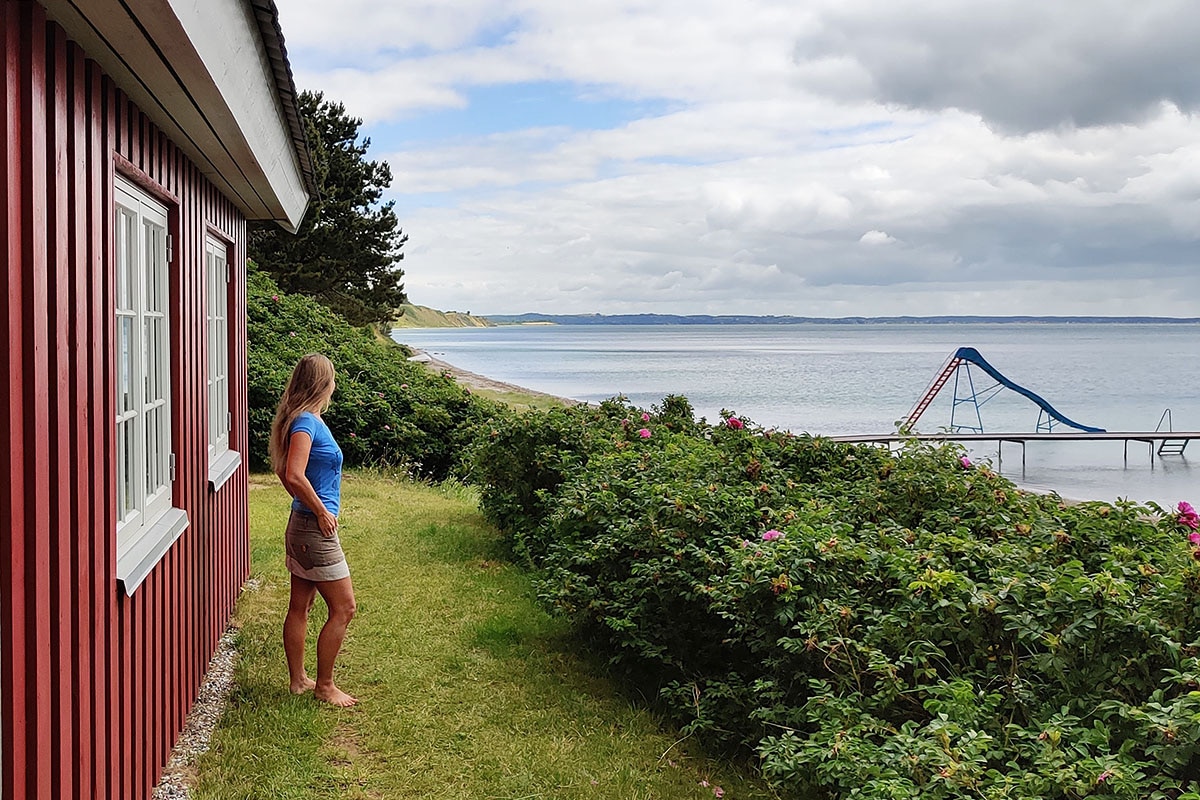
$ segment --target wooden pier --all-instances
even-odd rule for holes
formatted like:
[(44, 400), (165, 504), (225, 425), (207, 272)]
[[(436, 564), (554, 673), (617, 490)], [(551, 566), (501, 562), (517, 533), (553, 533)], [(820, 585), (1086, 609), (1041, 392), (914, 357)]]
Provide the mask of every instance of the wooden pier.
[(1130, 442), (1147, 443), (1151, 465), (1156, 453), (1161, 457), (1166, 455), (1183, 457), (1188, 442), (1200, 438), (1200, 432), (1159, 431), (1131, 432), (1077, 432), (1001, 433), (952, 433), (872, 434), (833, 436), (825, 437), (837, 442), (885, 445), (889, 447), (915, 441), (945, 442), (950, 441), (963, 443), (978, 442), (996, 442), (998, 449), (997, 469), (1002, 469), (1002, 448), (1004, 443), (1020, 444), (1022, 448), (1022, 468), (1025, 468), (1025, 447), (1029, 442), (1044, 441), (1123, 441), (1125, 464), (1128, 460), (1128, 446)]

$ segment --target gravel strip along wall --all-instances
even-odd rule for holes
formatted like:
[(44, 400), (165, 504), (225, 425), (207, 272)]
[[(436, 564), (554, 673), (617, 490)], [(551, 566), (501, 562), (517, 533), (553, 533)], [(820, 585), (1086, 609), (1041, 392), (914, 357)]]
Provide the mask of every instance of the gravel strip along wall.
[[(194, 782), (194, 769), (197, 758), (209, 749), (212, 734), (225, 708), (232, 685), (236, 652), (234, 644), (237, 628), (231, 625), (223, 634), (208, 665), (198, 697), (176, 742), (170, 758), (163, 771), (162, 778), (152, 794), (153, 800), (187, 800), (190, 796), (189, 785)], [(257, 588), (258, 581), (252, 577), (242, 589), (248, 591)]]

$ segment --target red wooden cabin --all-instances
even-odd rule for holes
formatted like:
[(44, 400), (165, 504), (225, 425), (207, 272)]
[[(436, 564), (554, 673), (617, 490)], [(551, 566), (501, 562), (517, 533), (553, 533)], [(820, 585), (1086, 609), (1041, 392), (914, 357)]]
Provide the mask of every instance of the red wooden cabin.
[(7, 298), (1, 323), (0, 374), (6, 399), (0, 423), (0, 798), (148, 798), (201, 685), (202, 676), (248, 572), (245, 274), (247, 220), (272, 220), (295, 231), (312, 193), (312, 172), (273, 0), (0, 0), (6, 95), (2, 108), (5, 154), (0, 164), (0, 242), (4, 246)]

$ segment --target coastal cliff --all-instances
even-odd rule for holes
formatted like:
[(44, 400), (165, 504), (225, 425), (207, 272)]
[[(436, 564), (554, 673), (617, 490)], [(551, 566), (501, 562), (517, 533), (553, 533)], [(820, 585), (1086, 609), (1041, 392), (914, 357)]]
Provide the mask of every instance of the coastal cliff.
[(493, 323), (483, 317), (473, 316), (469, 312), (441, 311), (420, 305), (406, 304), (399, 309), (399, 314), (392, 324), (392, 328), (431, 328), (492, 327)]

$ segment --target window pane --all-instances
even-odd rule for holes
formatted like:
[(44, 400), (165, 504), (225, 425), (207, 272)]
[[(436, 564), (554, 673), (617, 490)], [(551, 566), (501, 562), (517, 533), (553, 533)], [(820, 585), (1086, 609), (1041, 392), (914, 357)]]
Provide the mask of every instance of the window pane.
[(128, 309), (130, 305), (129, 297), (130, 287), (130, 272), (129, 233), (130, 217), (125, 210), (119, 208), (116, 215), (115, 234), (115, 253), (117, 261), (116, 270), (116, 296), (115, 303), (117, 309)]
[[(152, 298), (154, 293), (153, 284), (155, 278), (153, 269), (147, 269), (145, 275), (145, 279), (144, 283), (145, 293), (142, 306), (143, 310), (152, 310), (154, 306)], [(150, 262), (153, 245), (151, 231), (152, 229), (150, 223), (143, 223), (143, 251), (147, 262)]]
[(148, 496), (152, 494), (156, 485), (155, 476), (155, 462), (153, 456), (153, 426), (150, 413), (147, 413), (143, 420), (146, 443), (146, 467), (144, 477), (145, 481), (144, 488)]
[(134, 409), (132, 352), (133, 344), (133, 324), (134, 320), (130, 317), (119, 317), (118, 322), (118, 384), (117, 407), (118, 415)]
[(162, 343), (162, 330), (163, 322), (161, 318), (147, 315), (144, 320), (146, 360), (144, 366), (146, 374), (146, 384), (147, 388), (145, 400), (147, 405), (161, 400), (164, 396), (161, 373)]
[(143, 379), (143, 406), (155, 398), (156, 394), (152, 386), (151, 370), (152, 366), (151, 333), (151, 319), (146, 316), (143, 320), (142, 343), (142, 360), (141, 364)]
[(156, 267), (158, 247), (156, 234), (158, 230), (157, 226), (147, 220), (144, 224), (144, 242), (146, 262), (146, 277), (145, 284), (146, 292), (144, 308), (147, 312), (160, 311), (159, 296), (159, 276)]
[(145, 418), (146, 448), (146, 490), (148, 497), (155, 494), (167, 484), (166, 475), (166, 454), (164, 450), (164, 439), (162, 425), (164, 407), (158, 406), (148, 411)]
[(134, 429), (131, 422), (118, 423), (117, 430), (117, 464), (118, 520), (124, 520), (137, 505), (135, 481), (136, 468), (134, 462), (135, 454), (134, 441)]
[(207, 327), (207, 336), (209, 355), (208, 362), (209, 380), (210, 386), (218, 376), (220, 371), (219, 364), (219, 345), (218, 322), (215, 318), (210, 318)]

